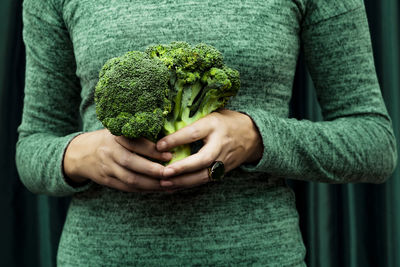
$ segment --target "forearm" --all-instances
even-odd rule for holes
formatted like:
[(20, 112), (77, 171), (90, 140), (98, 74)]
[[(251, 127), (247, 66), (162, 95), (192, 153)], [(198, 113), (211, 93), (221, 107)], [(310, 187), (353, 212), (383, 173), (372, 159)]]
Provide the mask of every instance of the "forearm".
[(57, 196), (66, 196), (87, 189), (87, 186), (79, 187), (74, 187), (67, 183), (63, 172), (63, 168), (62, 164), (65, 150), (71, 139), (79, 133), (79, 132), (60, 137), (52, 136), (50, 134), (38, 133), (20, 137), (20, 138), (17, 144), (16, 157), (16, 163), (21, 180), (28, 189), (35, 193)]
[(396, 145), (390, 121), (387, 117), (379, 115), (358, 115), (340, 118), (332, 121), (320, 122), (314, 122), (302, 120), (279, 118), (261, 110), (248, 110), (249, 113), (257, 123), (262, 133), (264, 149), (263, 157), (257, 165), (244, 167), (249, 171), (260, 171), (269, 173), (276, 176), (295, 179), (333, 183), (360, 182), (368, 182), (377, 183), (385, 181), (392, 172), (396, 164), (397, 158)]
[(309, 8), (303, 21), (301, 34), (306, 62), (313, 80), (324, 120), (323, 122), (301, 121), (274, 116), (266, 111), (268, 107), (238, 107), (244, 112), (248, 113), (256, 123), (263, 138), (264, 154), (258, 165), (247, 170), (262, 171), (288, 178), (335, 183), (356, 182), (383, 182), (392, 172), (397, 162), (397, 150), (391, 122), (383, 101), (375, 70), (367, 20), (362, 2), (337, 2), (311, 1), (314, 5)]

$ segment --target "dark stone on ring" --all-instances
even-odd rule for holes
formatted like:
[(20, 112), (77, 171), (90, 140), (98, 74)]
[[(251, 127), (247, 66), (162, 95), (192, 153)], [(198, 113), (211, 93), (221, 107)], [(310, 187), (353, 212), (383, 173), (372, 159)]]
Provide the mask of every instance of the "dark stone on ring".
[(225, 172), (224, 163), (221, 161), (215, 161), (208, 167), (208, 171), (209, 181), (213, 181), (211, 182), (217, 181), (221, 181), (224, 176)]

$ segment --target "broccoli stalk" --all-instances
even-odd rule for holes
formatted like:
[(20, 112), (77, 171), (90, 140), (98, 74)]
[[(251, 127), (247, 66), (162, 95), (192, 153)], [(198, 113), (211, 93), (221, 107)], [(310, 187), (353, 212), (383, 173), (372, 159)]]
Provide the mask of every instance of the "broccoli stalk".
[[(156, 45), (148, 47), (145, 53), (136, 51), (130, 52), (119, 58), (111, 59), (105, 64), (100, 72), (100, 78), (95, 90), (96, 111), (99, 119), (113, 134), (126, 136), (130, 138), (145, 137), (154, 141), (161, 137), (161, 133), (165, 135), (171, 134), (224, 106), (230, 98), (236, 94), (240, 86), (239, 72), (224, 65), (222, 54), (214, 47), (204, 44), (199, 44), (193, 47), (184, 42), (174, 42), (168, 45)], [(191, 154), (191, 145), (182, 145), (172, 150), (174, 156), (170, 163), (183, 159)]]
[[(229, 68), (223, 64), (222, 54), (214, 48), (204, 44), (200, 44), (193, 48), (186, 43), (181, 42), (177, 42), (169, 45), (159, 45), (147, 48), (147, 53), (154, 58), (159, 58), (171, 71), (170, 87), (175, 94), (172, 100), (173, 110), (172, 114), (168, 116), (163, 128), (165, 134), (171, 134), (192, 123), (202, 118), (225, 105), (228, 99), (236, 94), (240, 86), (239, 73), (235, 70)], [(190, 145), (182, 145), (173, 150), (174, 156), (170, 163), (183, 159), (191, 154)]]

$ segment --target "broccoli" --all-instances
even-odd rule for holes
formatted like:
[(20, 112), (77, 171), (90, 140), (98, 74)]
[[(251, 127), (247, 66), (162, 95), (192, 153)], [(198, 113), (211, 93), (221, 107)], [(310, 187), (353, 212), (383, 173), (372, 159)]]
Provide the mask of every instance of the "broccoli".
[(143, 137), (155, 141), (164, 124), (166, 116), (171, 110), (171, 103), (168, 98), (169, 94), (169, 70), (161, 61), (152, 58), (142, 52), (134, 51), (127, 53), (121, 57), (113, 58), (107, 61), (102, 68), (99, 74), (99, 80), (95, 89), (95, 100), (97, 117), (108, 130), (113, 134), (118, 136), (122, 135), (131, 138)]
[[(134, 51), (106, 62), (99, 74), (99, 81), (95, 89), (96, 112), (99, 119), (110, 132), (115, 135), (121, 135), (131, 138), (146, 137), (154, 142), (163, 135), (168, 135), (196, 121), (210, 113), (224, 106), (231, 97), (237, 94), (240, 86), (239, 72), (224, 65), (222, 54), (215, 48), (206, 44), (199, 44), (193, 47), (185, 42), (174, 42), (167, 45), (156, 45), (148, 47), (145, 52)], [(190, 145), (184, 145), (173, 149), (174, 156), (170, 163), (185, 158), (191, 154)]]

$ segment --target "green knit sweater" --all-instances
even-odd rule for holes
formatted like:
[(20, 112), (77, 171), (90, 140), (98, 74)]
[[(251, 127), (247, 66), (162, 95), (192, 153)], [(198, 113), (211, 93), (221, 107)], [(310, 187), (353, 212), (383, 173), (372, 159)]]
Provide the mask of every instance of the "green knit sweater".
[[(305, 249), (301, 237), (293, 192), (285, 185), (284, 178), (333, 183), (362, 182), (383, 182), (393, 170), (397, 159), (396, 146), (390, 119), (383, 102), (375, 71), (366, 16), (362, 0), (329, 1), (325, 0), (224, 1), (220, 0), (146, 0), (142, 1), (114, 0), (24, 0), (24, 38), (27, 56), (25, 98), (22, 124), (19, 128), (16, 162), (23, 183), (33, 192), (59, 196), (73, 195), (58, 250), (58, 265), (63, 266), (241, 265), (304, 266)], [(223, 183), (209, 184), (174, 194), (142, 194), (121, 192), (92, 183), (77, 188), (69, 185), (64, 178), (62, 168), (63, 153), (70, 140), (79, 133), (101, 129), (102, 125), (96, 117), (93, 96), (99, 70), (106, 60), (132, 50), (144, 50), (149, 44), (168, 43), (175, 40), (194, 44), (202, 42), (212, 45), (222, 52), (228, 65), (240, 71), (242, 87), (238, 96), (227, 107), (251, 115), (261, 134), (264, 147), (263, 157), (256, 166), (244, 166), (229, 173)], [(324, 118), (323, 122), (300, 121), (288, 118), (288, 104), (292, 94), (292, 85), (299, 53), (302, 48), (315, 86)]]

